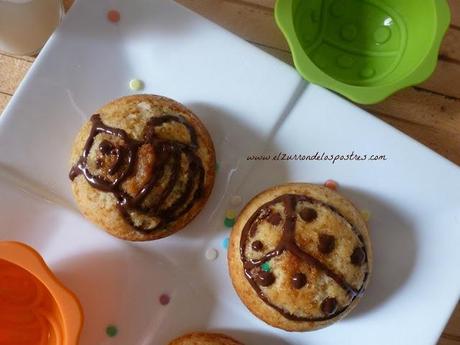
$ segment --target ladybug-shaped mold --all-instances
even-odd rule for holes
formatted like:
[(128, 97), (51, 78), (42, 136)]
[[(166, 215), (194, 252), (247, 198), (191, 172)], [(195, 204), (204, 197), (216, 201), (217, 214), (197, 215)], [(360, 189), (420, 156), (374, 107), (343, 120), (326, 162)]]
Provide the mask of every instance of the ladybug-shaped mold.
[(405, 25), (399, 14), (383, 3), (376, 1), (344, 0), (298, 1), (295, 22), (295, 27), (303, 48), (314, 63), (326, 73), (335, 78), (351, 85), (364, 85), (374, 83), (382, 79), (394, 70), (400, 62), (406, 46), (407, 36)]
[(295, 65), (300, 74), (310, 82), (326, 87), (342, 94), (356, 102), (367, 104), (376, 103), (402, 88), (420, 83), (429, 77), (435, 68), (442, 38), (448, 28), (450, 19), (450, 10), (446, 0), (429, 0), (411, 1), (389, 0), (277, 0), (275, 11), (276, 21), (286, 37), (292, 52)]

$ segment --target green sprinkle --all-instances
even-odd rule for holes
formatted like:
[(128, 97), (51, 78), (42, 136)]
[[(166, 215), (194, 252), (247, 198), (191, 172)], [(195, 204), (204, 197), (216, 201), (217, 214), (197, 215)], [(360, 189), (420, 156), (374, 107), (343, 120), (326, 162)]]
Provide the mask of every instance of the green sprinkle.
[(115, 337), (117, 335), (118, 331), (117, 327), (113, 325), (109, 325), (108, 327), (107, 325), (106, 332), (107, 336), (111, 337)]
[(266, 262), (261, 265), (261, 269), (266, 272), (270, 272), (271, 268), (270, 270), (270, 266), (268, 262)]
[(227, 228), (231, 228), (233, 227), (235, 223), (235, 219), (233, 218), (225, 218), (224, 223), (224, 224)]

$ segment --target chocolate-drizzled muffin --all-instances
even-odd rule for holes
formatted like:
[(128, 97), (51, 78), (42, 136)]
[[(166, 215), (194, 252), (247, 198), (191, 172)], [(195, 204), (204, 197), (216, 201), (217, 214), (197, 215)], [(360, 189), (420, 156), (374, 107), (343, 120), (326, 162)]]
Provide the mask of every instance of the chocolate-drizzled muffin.
[(235, 289), (244, 304), (259, 318), (271, 325), (289, 331), (307, 331), (325, 327), (342, 318), (357, 304), (368, 283), (372, 265), (372, 255), (367, 226), (360, 213), (350, 202), (337, 193), (325, 187), (308, 184), (288, 184), (275, 187), (261, 193), (251, 200), (240, 214), (232, 231), (228, 253), (229, 272)]
[(212, 333), (191, 333), (176, 339), (169, 343), (169, 345), (242, 345), (242, 344), (231, 338), (227, 336), (222, 334)]
[(151, 95), (134, 95), (115, 100), (101, 108), (81, 129), (76, 138), (72, 149), (70, 177), (74, 196), (81, 212), (92, 221), (113, 235), (123, 239), (135, 241), (153, 240), (168, 236), (186, 226), (203, 208), (211, 192), (215, 176), (215, 155), (212, 141), (205, 127), (193, 113), (182, 105), (168, 98)]

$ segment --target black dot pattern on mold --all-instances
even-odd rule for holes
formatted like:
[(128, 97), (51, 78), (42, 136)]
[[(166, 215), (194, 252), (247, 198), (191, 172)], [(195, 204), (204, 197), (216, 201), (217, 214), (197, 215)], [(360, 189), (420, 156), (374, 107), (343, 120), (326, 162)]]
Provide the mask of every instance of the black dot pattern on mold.
[[(323, 202), (304, 195), (290, 194), (285, 194), (274, 199), (260, 206), (248, 220), (242, 231), (240, 241), (240, 254), (243, 265), (244, 274), (247, 280), (263, 302), (270, 306), (277, 311), (287, 319), (293, 321), (319, 321), (328, 320), (335, 317), (347, 309), (348, 306), (339, 306), (335, 299), (334, 309), (332, 306), (333, 302), (329, 301), (324, 303), (328, 303), (324, 308), (319, 305), (318, 308), (323, 311), (323, 316), (317, 317), (303, 317), (292, 314), (281, 307), (272, 302), (266, 294), (261, 288), (258, 275), (263, 264), (287, 252), (309, 265), (314, 267), (325, 274), (344, 290), (352, 300), (363, 293), (368, 274), (365, 274), (360, 288), (355, 288), (348, 283), (340, 272), (336, 272), (327, 265), (313, 255), (300, 248), (295, 240), (296, 222), (299, 215), (296, 211), (296, 207), (299, 202), (307, 202), (314, 204), (318, 207), (325, 207), (349, 224), (359, 240), (359, 233), (337, 209)], [(258, 225), (272, 213), (272, 206), (279, 203), (283, 204), (284, 210), (284, 214), (282, 226), (282, 235), (280, 240), (273, 250), (267, 252), (263, 257), (255, 259), (250, 259), (246, 257), (245, 250), (250, 237), (255, 235)], [(291, 286), (295, 289), (293, 282), (291, 277)]]

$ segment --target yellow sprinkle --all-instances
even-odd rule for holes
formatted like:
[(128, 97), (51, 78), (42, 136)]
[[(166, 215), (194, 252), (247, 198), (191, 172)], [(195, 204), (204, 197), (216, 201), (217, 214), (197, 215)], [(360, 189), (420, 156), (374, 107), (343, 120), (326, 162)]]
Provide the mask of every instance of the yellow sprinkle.
[(242, 200), (241, 196), (237, 195), (233, 195), (230, 201), (230, 202), (232, 206), (239, 206), (241, 204)]
[(139, 90), (143, 89), (144, 85), (142, 81), (138, 79), (132, 79), (129, 83), (129, 87), (133, 90)]
[(226, 218), (230, 219), (234, 219), (237, 215), (236, 211), (232, 209), (228, 209), (225, 214)]
[(369, 210), (365, 209), (363, 209), (362, 211), (361, 209), (361, 214), (364, 220), (367, 222), (370, 220), (371, 214)]

